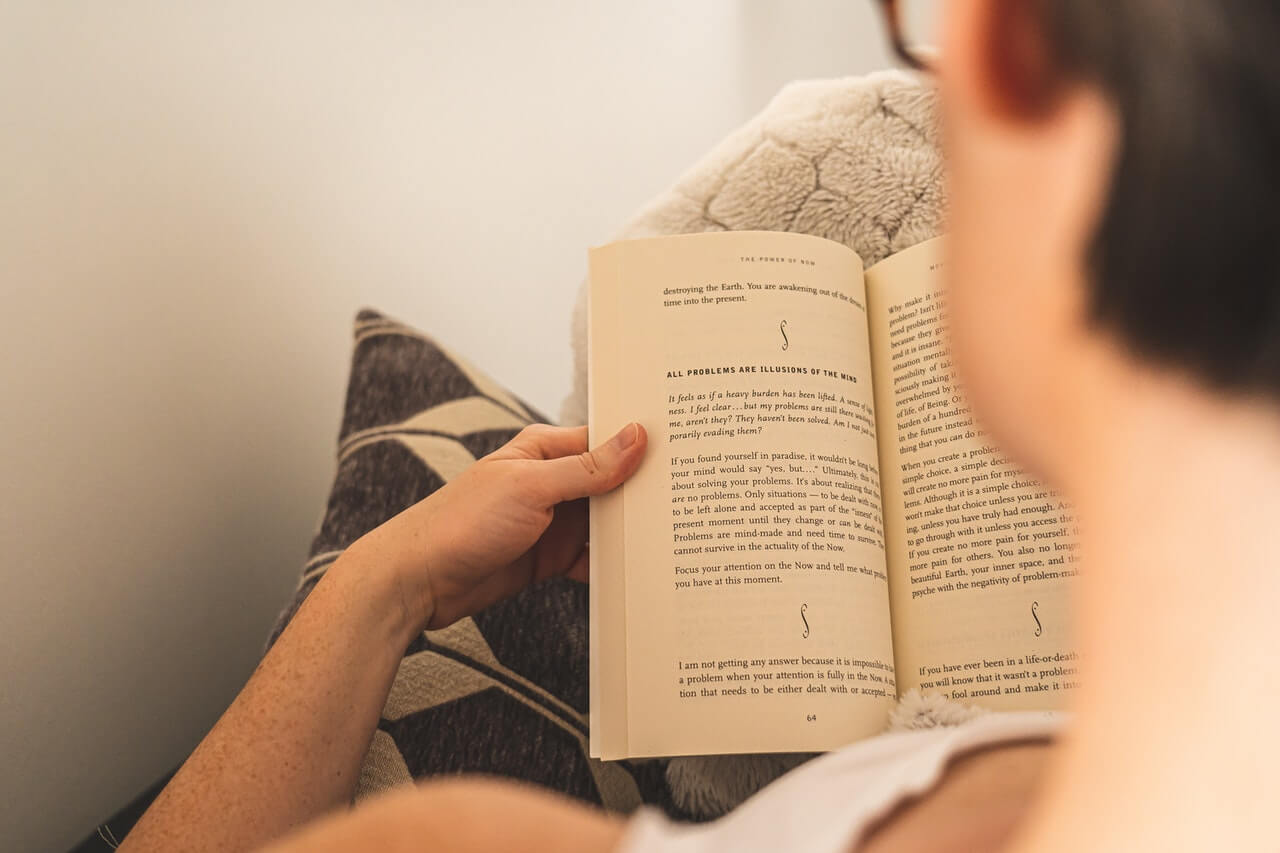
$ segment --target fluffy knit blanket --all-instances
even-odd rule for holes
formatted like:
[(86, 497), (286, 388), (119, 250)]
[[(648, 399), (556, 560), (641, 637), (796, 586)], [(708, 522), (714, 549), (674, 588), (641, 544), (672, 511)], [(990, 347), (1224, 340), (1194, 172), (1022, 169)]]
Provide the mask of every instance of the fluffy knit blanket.
[[(725, 230), (767, 230), (806, 233), (841, 242), (857, 251), (867, 266), (940, 233), (944, 203), (936, 125), (934, 90), (904, 72), (882, 72), (862, 77), (792, 83), (774, 97), (765, 110), (721, 142), (614, 235), (618, 239)], [(582, 283), (572, 319), (573, 389), (562, 405), (561, 422), (568, 425), (587, 422), (586, 284)]]
[[(838, 241), (856, 250), (867, 266), (940, 233), (944, 203), (935, 116), (935, 92), (911, 75), (885, 71), (864, 77), (794, 83), (784, 88), (760, 114), (725, 139), (619, 231), (616, 239), (723, 230), (765, 230), (802, 232)], [(725, 812), (809, 755), (762, 755), (758, 756), (713, 756), (671, 759), (665, 770), (674, 800), (689, 813), (710, 818)], [(562, 424), (585, 424), (587, 415), (586, 286), (583, 282), (573, 316), (574, 387), (562, 408)], [(962, 722), (975, 712), (942, 699), (914, 694), (904, 697), (885, 728), (917, 728)]]

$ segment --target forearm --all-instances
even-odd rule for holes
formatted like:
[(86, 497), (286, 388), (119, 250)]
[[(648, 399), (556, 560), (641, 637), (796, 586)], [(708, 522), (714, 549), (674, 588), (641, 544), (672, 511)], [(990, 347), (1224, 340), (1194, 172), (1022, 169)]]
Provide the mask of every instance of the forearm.
[(425, 621), (417, 602), (404, 598), (388, 563), (358, 543), (331, 566), (238, 696), (126, 839), (124, 850), (243, 850), (267, 842), (303, 822), (351, 800), (360, 768), (404, 650)]

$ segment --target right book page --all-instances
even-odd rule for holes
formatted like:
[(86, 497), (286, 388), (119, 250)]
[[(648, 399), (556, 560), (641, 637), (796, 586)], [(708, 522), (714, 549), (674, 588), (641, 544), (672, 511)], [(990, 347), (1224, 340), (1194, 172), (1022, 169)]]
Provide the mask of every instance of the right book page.
[(900, 693), (915, 687), (993, 709), (1058, 709), (1067, 704), (1067, 694), (1077, 686), (1077, 663), (1069, 631), (1070, 584), (1077, 571), (1073, 521), (1062, 501), (1003, 457), (974, 419), (953, 376), (947, 341), (948, 316), (942, 287), (942, 237), (890, 257), (865, 272), (896, 671)]

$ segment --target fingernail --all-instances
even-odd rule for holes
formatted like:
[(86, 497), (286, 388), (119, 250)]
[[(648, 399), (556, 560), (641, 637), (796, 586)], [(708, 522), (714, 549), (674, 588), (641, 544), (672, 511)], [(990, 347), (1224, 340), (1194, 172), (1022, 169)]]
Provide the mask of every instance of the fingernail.
[(634, 422), (625, 426), (615, 435), (611, 441), (612, 446), (619, 451), (624, 451), (635, 443), (638, 435), (638, 427)]

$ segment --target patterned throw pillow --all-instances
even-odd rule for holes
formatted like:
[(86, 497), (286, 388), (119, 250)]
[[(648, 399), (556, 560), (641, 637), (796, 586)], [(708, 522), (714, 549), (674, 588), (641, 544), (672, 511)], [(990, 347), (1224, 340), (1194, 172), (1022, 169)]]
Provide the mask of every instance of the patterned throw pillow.
[[(356, 798), (427, 776), (472, 772), (526, 780), (614, 810), (631, 811), (643, 802), (657, 804), (674, 814), (660, 762), (602, 762), (588, 758), (587, 588), (573, 581), (553, 579), (440, 631), (426, 631), (410, 645), (401, 663), (361, 773)], [(336, 557), (360, 536), (430, 494), (480, 457), (508, 442), (524, 425), (546, 419), (479, 371), (415, 330), (366, 309), (355, 322), (355, 349), (339, 441), (336, 479), (293, 602), (281, 615), (268, 643), (273, 642)]]

